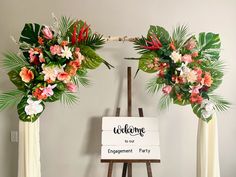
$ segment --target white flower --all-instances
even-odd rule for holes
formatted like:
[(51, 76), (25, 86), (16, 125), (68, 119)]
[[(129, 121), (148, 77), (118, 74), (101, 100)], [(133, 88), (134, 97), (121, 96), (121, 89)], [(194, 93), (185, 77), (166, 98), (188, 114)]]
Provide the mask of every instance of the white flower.
[(26, 114), (32, 116), (30, 115), (35, 115), (41, 113), (43, 111), (43, 107), (41, 103), (41, 100), (35, 101), (31, 99), (33, 98), (29, 97), (27, 101), (28, 105), (26, 107), (25, 105), (25, 110)]
[(44, 75), (44, 81), (50, 80), (55, 81), (57, 77), (57, 76), (60, 72), (64, 72), (64, 69), (62, 67), (56, 66), (45, 66), (43, 63), (42, 67), (43, 71), (42, 72)]
[(182, 55), (179, 53), (175, 51), (173, 51), (170, 56), (170, 57), (174, 62), (175, 63), (179, 61), (181, 61)]
[(66, 59), (72, 58), (72, 53), (68, 47), (66, 45), (65, 47), (61, 49), (61, 54), (58, 54), (63, 58), (68, 58)]
[(196, 81), (197, 79), (197, 75), (196, 71), (192, 70), (186, 74), (186, 78), (188, 82), (192, 83)]
[(180, 76), (186, 76), (191, 70), (188, 66), (187, 68), (187, 63), (182, 63), (180, 67), (175, 70), (181, 71), (180, 72)]
[(201, 104), (202, 111), (201, 109), (201, 112), (204, 119), (205, 117), (205, 119), (210, 117), (215, 111), (215, 107), (213, 103), (210, 101), (206, 99), (204, 99)]

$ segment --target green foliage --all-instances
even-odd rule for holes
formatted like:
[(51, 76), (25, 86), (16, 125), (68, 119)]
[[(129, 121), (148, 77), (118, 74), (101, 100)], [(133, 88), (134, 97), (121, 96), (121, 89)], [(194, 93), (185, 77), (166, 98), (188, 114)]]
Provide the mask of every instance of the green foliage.
[(212, 118), (212, 116), (211, 116), (208, 118), (204, 118), (202, 115), (202, 111), (201, 104), (191, 104), (193, 111), (197, 117), (201, 119), (206, 122), (209, 122)]
[[(17, 106), (18, 113), (19, 117), (19, 119), (25, 122), (33, 122), (37, 120), (42, 113), (43, 111), (40, 113), (35, 115), (30, 115), (32, 116), (27, 115), (25, 111), (25, 107), (28, 105), (27, 100), (28, 100), (28, 96), (24, 96), (21, 101)], [(42, 107), (43, 105), (43, 110), (45, 109), (45, 106), (43, 102), (41, 102)]]
[(164, 95), (160, 98), (159, 105), (160, 110), (164, 110), (169, 108), (170, 104), (174, 101), (173, 100), (170, 96), (171, 95)]
[(147, 84), (146, 90), (147, 88), (148, 93), (154, 94), (164, 87), (165, 84), (164, 84), (162, 79), (160, 78), (159, 78), (155, 77), (157, 78), (152, 78)]
[(147, 42), (146, 41), (147, 39), (146, 38), (142, 36), (142, 37), (135, 40), (134, 43), (134, 47), (137, 51), (138, 49), (138, 53), (143, 54), (148, 53), (146, 52), (150, 52), (151, 51), (144, 48), (143, 47), (143, 46), (147, 46)]
[(33, 23), (35, 24), (29, 23), (27, 25), (26, 23), (21, 33), (21, 36), (19, 40), (22, 44), (24, 42), (31, 45), (39, 43), (38, 42), (38, 37), (41, 27), (39, 24)]
[[(75, 24), (75, 20), (69, 18), (64, 16), (62, 16), (59, 22), (59, 30), (61, 34), (61, 36), (64, 40), (65, 39), (67, 38), (69, 34), (68, 35), (68, 30), (70, 33), (72, 29), (74, 22)], [(69, 30), (70, 28), (71, 30)]]
[(150, 36), (152, 36), (154, 33), (158, 39), (159, 39), (162, 44), (169, 44), (170, 42), (170, 36), (168, 32), (169, 31), (166, 31), (163, 27), (159, 26), (155, 26), (151, 25), (148, 31), (147, 38)]
[(198, 45), (199, 51), (199, 55), (206, 59), (213, 60), (218, 60), (220, 56), (220, 50), (221, 44), (219, 34), (210, 33), (208, 33), (203, 32), (199, 34)]
[(85, 69), (80, 68), (82, 69), (77, 70), (77, 75), (72, 78), (73, 82), (77, 85), (79, 85), (79, 83), (83, 85), (84, 86), (88, 86), (90, 83), (89, 79), (87, 79), (87, 70)]
[(102, 35), (98, 34), (95, 33), (95, 34), (88, 36), (88, 39), (84, 41), (81, 42), (81, 44), (88, 46), (94, 50), (101, 48), (103, 44), (104, 45), (105, 44), (105, 40), (104, 40)]
[(152, 68), (148, 67), (148, 65), (153, 63), (153, 59), (158, 56), (156, 54), (155, 52), (148, 52), (150, 53), (146, 53), (141, 56), (139, 60), (139, 66), (138, 68), (143, 71), (149, 73), (154, 73), (158, 71)]
[(8, 74), (9, 78), (14, 85), (20, 90), (25, 92), (26, 91), (25, 84), (22, 80), (20, 76), (19, 75), (19, 70), (11, 70)]
[(19, 90), (13, 90), (0, 94), (0, 111), (4, 110), (5, 108), (10, 107), (15, 105), (19, 102), (20, 102), (21, 99), (24, 93), (25, 92), (23, 92)]
[(54, 102), (58, 100), (60, 100), (61, 97), (64, 91), (65, 90), (59, 90), (57, 87), (53, 89), (54, 93), (52, 96), (46, 97), (48, 98), (44, 101), (47, 102)]
[(174, 42), (176, 49), (178, 49), (182, 47), (190, 36), (188, 33), (188, 27), (184, 25), (179, 25), (181, 26), (177, 26), (174, 30), (172, 34), (172, 39)]
[(25, 66), (29, 66), (29, 63), (28, 63), (26, 58), (22, 56), (18, 56), (17, 54), (10, 52), (5, 54), (4, 53), (4, 58), (2, 62), (1, 63), (4, 69), (8, 70), (8, 71), (17, 69), (21, 68)]
[(214, 104), (216, 109), (218, 110), (216, 111), (225, 111), (229, 108), (230, 108), (231, 103), (226, 100), (220, 96), (212, 94), (207, 95), (209, 96), (210, 101)]
[(61, 103), (65, 104), (66, 105), (70, 105), (74, 104), (78, 101), (78, 97), (73, 94), (69, 92), (63, 92), (60, 98)]

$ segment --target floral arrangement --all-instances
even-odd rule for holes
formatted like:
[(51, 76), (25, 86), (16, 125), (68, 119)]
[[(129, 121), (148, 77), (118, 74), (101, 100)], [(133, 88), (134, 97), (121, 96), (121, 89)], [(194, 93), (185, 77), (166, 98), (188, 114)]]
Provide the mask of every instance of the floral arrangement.
[(73, 93), (77, 91), (77, 88), (80, 84), (85, 86), (89, 84), (89, 80), (86, 78), (89, 69), (96, 69), (102, 62), (109, 68), (113, 67), (99, 56), (95, 51), (97, 49), (101, 47), (105, 42), (101, 35), (92, 32), (90, 26), (81, 20), (73, 20), (64, 16), (59, 20), (54, 16), (54, 23), (51, 27), (43, 25), (29, 23), (25, 25), (21, 33), (18, 44), (20, 49), (20, 54), (16, 54), (11, 52), (5, 54), (2, 63), (3, 68), (9, 70), (8, 74), (11, 81), (18, 89), (0, 94), (0, 111), (7, 107), (18, 103), (17, 107), (20, 120), (24, 121), (33, 122), (41, 115), (45, 107), (45, 102), (53, 102), (59, 100), (65, 103), (70, 104), (77, 101), (77, 97)]
[(213, 94), (213, 91), (220, 85), (222, 81), (224, 65), (222, 61), (219, 60), (220, 56), (220, 52), (221, 42), (218, 34), (201, 32), (198, 36), (188, 34), (187, 26), (179, 26), (175, 28), (171, 36), (163, 27), (157, 26), (151, 26), (146, 37), (142, 37), (134, 41), (136, 50), (143, 55), (140, 56), (138, 69), (148, 73), (155, 73), (155, 77), (146, 85), (149, 92), (154, 93), (162, 89), (163, 95), (160, 100), (160, 108), (166, 108), (171, 103), (182, 105), (186, 105), (191, 104), (194, 113), (200, 118), (208, 122), (212, 117), (215, 110), (223, 111), (229, 108), (230, 103), (217, 95)]

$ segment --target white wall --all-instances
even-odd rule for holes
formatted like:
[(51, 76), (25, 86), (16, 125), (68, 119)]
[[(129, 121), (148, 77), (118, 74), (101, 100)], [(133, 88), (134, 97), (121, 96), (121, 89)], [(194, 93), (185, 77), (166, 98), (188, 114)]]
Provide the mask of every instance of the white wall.
[[(65, 15), (80, 18), (90, 23), (92, 28), (105, 35), (121, 35), (136, 36), (145, 35), (150, 24), (162, 25), (170, 30), (177, 24), (187, 24), (192, 32), (210, 31), (220, 33), (222, 42), (222, 49), (221, 58), (229, 65), (222, 85), (218, 92), (233, 102), (236, 97), (235, 91), (236, 81), (235, 77), (236, 73), (235, 67), (236, 63), (235, 57), (236, 23), (236, 0), (200, 0), (196, 1), (188, 0), (171, 1), (149, 0), (121, 0), (117, 1), (113, 0), (88, 0), (84, 1), (80, 0), (54, 1), (42, 0), (38, 1), (28, 0), (15, 1), (11, 0), (0, 0), (0, 53), (10, 50), (17, 51), (17, 47), (11, 41), (9, 37), (12, 33), (17, 39), (25, 22), (34, 22), (46, 24), (50, 24), (52, 11), (58, 16)], [(103, 66), (89, 74), (93, 83), (90, 87), (86, 88), (81, 87), (78, 95), (81, 99), (77, 105), (68, 108), (59, 103), (48, 104), (45, 112), (41, 117), (41, 141), (42, 177), (105, 177), (107, 170), (107, 164), (101, 164), (99, 159), (100, 145), (101, 116), (106, 115), (113, 116), (117, 106), (122, 107), (122, 114), (126, 116), (126, 66), (132, 66), (134, 73), (138, 64), (124, 60), (122, 58), (137, 56), (131, 43), (110, 43), (98, 52), (117, 68), (110, 71)], [(160, 121), (162, 163), (153, 165), (154, 177), (195, 177), (197, 119), (188, 107), (172, 106), (168, 112), (159, 112), (157, 108), (158, 96), (148, 95), (145, 91), (145, 81), (149, 79), (151, 75), (140, 73), (133, 83), (133, 113), (137, 116), (137, 107), (143, 107), (145, 115), (158, 117)], [(222, 177), (236, 177), (236, 157), (235, 153), (236, 145), (235, 136), (236, 132), (236, 110), (233, 105), (229, 112), (219, 113), (219, 126), (220, 160)], [(16, 177), (17, 171), (17, 144), (11, 143), (9, 138), (11, 130), (17, 130), (18, 122), (15, 108), (0, 113), (0, 177)], [(9, 82), (5, 73), (0, 70), (0, 90), (15, 88)], [(134, 176), (141, 177), (146, 176), (146, 170), (144, 164), (134, 164)], [(121, 176), (121, 165), (116, 165), (114, 177)]]

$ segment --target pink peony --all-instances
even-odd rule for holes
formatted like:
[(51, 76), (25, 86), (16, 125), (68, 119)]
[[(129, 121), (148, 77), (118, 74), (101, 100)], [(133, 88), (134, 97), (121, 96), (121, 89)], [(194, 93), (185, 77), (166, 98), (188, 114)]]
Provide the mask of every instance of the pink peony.
[(162, 90), (164, 94), (168, 94), (172, 91), (172, 87), (169, 85), (168, 85), (164, 87), (163, 88)]
[(185, 46), (187, 50), (191, 50), (195, 48), (196, 47), (196, 43), (195, 39), (191, 38), (186, 44)]
[(71, 83), (67, 83), (67, 89), (71, 92), (76, 92), (77, 91), (77, 87), (74, 83), (70, 82)]
[(61, 48), (62, 50), (61, 46), (57, 45), (52, 46), (50, 47), (50, 51), (52, 55), (56, 55), (57, 53), (57, 55), (61, 54)]
[(45, 26), (42, 30), (42, 32), (44, 36), (44, 38), (49, 39), (49, 40), (53, 38), (53, 34), (51, 30), (50, 30), (48, 26)]
[(28, 83), (32, 80), (34, 79), (34, 73), (32, 71), (25, 67), (24, 67), (22, 68), (21, 69), (21, 70), (19, 74), (23, 82), (24, 81), (26, 83)]
[(185, 54), (186, 55), (182, 56), (181, 60), (186, 63), (190, 63), (193, 62), (192, 57), (191, 55)]

